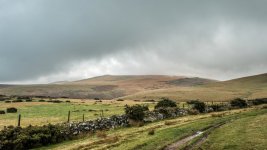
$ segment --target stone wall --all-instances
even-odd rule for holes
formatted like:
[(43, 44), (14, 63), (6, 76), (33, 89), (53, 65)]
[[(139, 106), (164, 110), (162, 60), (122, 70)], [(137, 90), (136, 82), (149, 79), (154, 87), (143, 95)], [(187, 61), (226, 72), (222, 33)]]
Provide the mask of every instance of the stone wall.
[(67, 134), (71, 134), (76, 135), (80, 133), (89, 132), (94, 132), (97, 130), (112, 129), (120, 127), (124, 127), (129, 126), (128, 118), (126, 115), (123, 115), (119, 116), (113, 116), (106, 118), (101, 118), (94, 120), (82, 122), (74, 123), (76, 122), (65, 124), (67, 127), (68, 131), (65, 132), (70, 132)]

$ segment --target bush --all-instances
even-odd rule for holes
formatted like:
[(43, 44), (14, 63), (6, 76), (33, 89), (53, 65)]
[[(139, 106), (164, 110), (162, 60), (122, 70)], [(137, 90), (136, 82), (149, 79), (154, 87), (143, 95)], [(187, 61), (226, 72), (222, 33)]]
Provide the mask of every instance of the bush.
[(69, 139), (73, 138), (71, 134), (67, 134), (63, 133), (64, 127), (57, 125), (46, 125), (42, 126), (29, 126), (25, 128), (17, 127), (13, 127), (5, 128), (4, 130), (0, 131), (0, 149), (11, 150), (17, 150), (30, 149), (42, 146), (58, 143), (68, 139)]
[(192, 105), (199, 102), (199, 100), (192, 100), (185, 102), (190, 105)]
[(46, 101), (42, 99), (40, 100), (38, 101), (40, 102), (44, 102)]
[(258, 99), (252, 100), (252, 104), (255, 105), (267, 104), (267, 98), (260, 98), (262, 99)]
[(6, 99), (5, 103), (11, 103), (11, 101), (7, 100)]
[(13, 100), (13, 102), (23, 102), (23, 100), (21, 99), (16, 99), (18, 100)]
[(26, 102), (32, 102), (32, 99), (26, 99)]
[(147, 106), (141, 105), (135, 105), (131, 106), (125, 105), (125, 114), (131, 119), (137, 121), (143, 121), (145, 115), (145, 111), (148, 111), (149, 110)]
[(155, 100), (151, 99), (149, 100), (145, 100), (145, 102), (157, 102)]
[(248, 106), (248, 105), (245, 100), (238, 98), (233, 100), (230, 102), (230, 103), (232, 107), (239, 108), (244, 108)]
[(64, 102), (69, 103), (70, 103), (70, 100), (67, 100)]
[(12, 108), (7, 108), (6, 112), (9, 113), (17, 113), (17, 108), (11, 107)]
[(122, 99), (117, 99), (117, 101), (125, 101)]
[(193, 100), (186, 103), (190, 104), (188, 105), (193, 105), (193, 107), (191, 108), (198, 110), (200, 113), (204, 113), (206, 108), (206, 104), (203, 102), (197, 100)]
[(49, 100), (46, 102), (58, 103), (62, 103), (64, 101), (56, 100)]
[(4, 110), (0, 110), (0, 114), (5, 114), (5, 111)]
[(21, 100), (25, 99), (26, 100), (30, 100), (32, 98), (28, 96), (20, 96), (16, 98), (18, 99), (16, 100)]
[(155, 109), (157, 109), (163, 107), (177, 107), (176, 103), (173, 101), (167, 98), (162, 98), (162, 100), (158, 102), (156, 106), (155, 105)]

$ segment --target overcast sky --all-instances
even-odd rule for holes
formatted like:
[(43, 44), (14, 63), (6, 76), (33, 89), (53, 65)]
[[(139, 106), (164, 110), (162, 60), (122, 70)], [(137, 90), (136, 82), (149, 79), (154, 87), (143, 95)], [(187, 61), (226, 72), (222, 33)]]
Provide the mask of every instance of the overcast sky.
[(267, 72), (267, 0), (261, 0), (152, 0), (24, 0), (0, 0), (0, 83), (46, 83), (65, 80), (74, 80), (107, 74), (156, 74), (196, 76), (224, 80)]

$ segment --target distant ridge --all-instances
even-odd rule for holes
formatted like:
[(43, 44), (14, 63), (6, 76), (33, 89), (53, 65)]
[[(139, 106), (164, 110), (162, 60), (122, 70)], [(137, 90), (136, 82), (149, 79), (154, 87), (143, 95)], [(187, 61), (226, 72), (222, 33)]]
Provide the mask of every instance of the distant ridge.
[[(186, 101), (190, 100), (199, 99), (205, 101), (227, 101), (236, 98), (252, 99), (259, 98), (267, 98), (267, 73), (263, 73), (265, 74), (254, 75), (230, 80), (226, 81), (209, 82), (198, 86), (196, 85), (189, 87), (183, 86), (185, 87), (176, 87), (167, 89), (163, 89), (148, 91), (142, 93), (138, 93), (124, 97), (126, 99), (157, 99), (161, 97), (168, 97), (180, 101)], [(180, 82), (187, 79), (182, 79)]]
[(165, 89), (177, 87), (197, 86), (198, 85), (214, 82), (214, 80), (205, 79), (192, 77), (193, 78), (182, 76), (156, 75), (105, 75), (86, 79), (70, 82), (63, 81), (55, 82), (49, 84), (39, 85), (34, 85), (16, 86), (4, 88), (1, 89), (0, 92), (7, 95), (21, 95), (44, 96), (60, 97), (81, 98), (96, 98), (111, 99), (119, 97), (133, 94), (141, 92), (159, 89)]
[(181, 101), (185, 101), (194, 99), (198, 99), (206, 101), (219, 101), (230, 100), (238, 97), (248, 99), (267, 97), (267, 73), (263, 74), (239, 78), (226, 81), (218, 81), (204, 78), (180, 76), (156, 75), (107, 75), (69, 82), (61, 81), (50, 84), (34, 85), (0, 85), (0, 94), (5, 95), (16, 95), (39, 96), (64, 97), (74, 98), (89, 99), (99, 98), (102, 99), (112, 99), (117, 98), (139, 100), (159, 99), (162, 97), (168, 97), (174, 100)]

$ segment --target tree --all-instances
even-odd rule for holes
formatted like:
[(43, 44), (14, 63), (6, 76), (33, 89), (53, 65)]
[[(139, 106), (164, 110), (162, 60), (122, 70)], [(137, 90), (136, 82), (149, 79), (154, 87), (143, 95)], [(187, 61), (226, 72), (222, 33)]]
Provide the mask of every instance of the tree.
[(125, 114), (131, 119), (137, 121), (143, 121), (145, 115), (145, 111), (146, 111), (150, 110), (148, 108), (148, 106), (140, 105), (135, 105), (131, 106), (125, 105)]
[(248, 106), (247, 102), (245, 100), (238, 98), (235, 99), (230, 102), (230, 103), (232, 107), (244, 108)]
[(173, 101), (167, 98), (162, 98), (162, 100), (158, 102), (156, 106), (155, 105), (155, 109), (161, 108), (163, 107), (167, 108), (165, 107), (177, 107), (176, 103)]
[(204, 113), (205, 112), (206, 104), (205, 103), (198, 100), (194, 100), (187, 102), (189, 104), (194, 106), (192, 108), (197, 110), (201, 113)]

